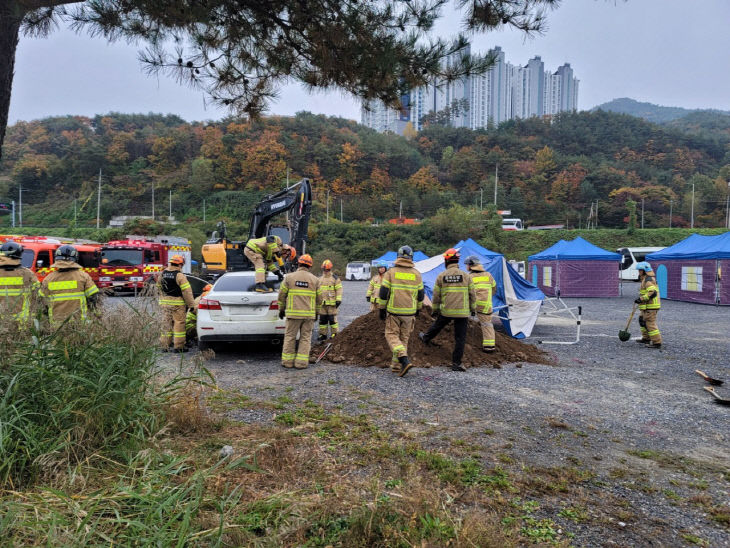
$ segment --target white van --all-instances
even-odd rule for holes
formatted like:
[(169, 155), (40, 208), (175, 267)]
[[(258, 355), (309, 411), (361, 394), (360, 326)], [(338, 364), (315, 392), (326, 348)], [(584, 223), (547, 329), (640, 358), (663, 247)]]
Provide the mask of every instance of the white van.
[(664, 247), (625, 247), (617, 249), (617, 252), (622, 255), (622, 261), (620, 266), (619, 277), (623, 280), (627, 280), (638, 281), (639, 277), (638, 272), (636, 269), (636, 264), (645, 260), (646, 255), (665, 249)]
[(503, 218), (502, 221), (502, 229), (505, 230), (516, 231), (520, 231), (524, 229), (524, 227), (521, 219), (517, 218)]
[(345, 276), (346, 280), (355, 281), (355, 280), (362, 281), (370, 280), (371, 276), (371, 266), (369, 262), (362, 261), (364, 262), (354, 262), (346, 264), (346, 271)]

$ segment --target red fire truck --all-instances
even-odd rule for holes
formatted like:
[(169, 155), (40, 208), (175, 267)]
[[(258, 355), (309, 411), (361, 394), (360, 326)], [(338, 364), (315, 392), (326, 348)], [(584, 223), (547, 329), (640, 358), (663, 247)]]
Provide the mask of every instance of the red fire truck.
[(78, 262), (84, 271), (88, 273), (98, 286), (100, 255), (101, 244), (87, 241), (39, 236), (4, 236), (3, 241), (12, 240), (21, 244), (24, 249), (21, 260), (21, 265), (32, 270), (41, 282), (53, 270), (54, 256), (55, 250), (63, 244), (73, 245), (79, 253)]
[(191, 256), (191, 242), (185, 238), (169, 236), (158, 236), (152, 237), (128, 235), (126, 240), (115, 240), (103, 245), (101, 249), (101, 263), (98, 287), (103, 288), (111, 288), (116, 292), (127, 292), (143, 289), (147, 283), (153, 283), (155, 274), (163, 270), (166, 266), (170, 257), (176, 254), (182, 255), (185, 259), (183, 270), (186, 274), (190, 274)]

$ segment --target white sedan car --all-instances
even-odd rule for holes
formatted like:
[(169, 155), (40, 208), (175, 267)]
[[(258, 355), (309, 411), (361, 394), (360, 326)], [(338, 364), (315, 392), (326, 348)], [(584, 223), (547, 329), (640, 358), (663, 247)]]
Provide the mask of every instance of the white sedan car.
[(208, 295), (200, 300), (197, 315), (197, 327), (198, 345), (201, 350), (208, 348), (212, 343), (229, 342), (270, 341), (279, 345), (284, 337), (285, 321), (278, 318), (278, 279), (271, 274), (265, 284), (275, 290), (270, 293), (254, 292), (255, 280), (253, 271), (227, 272), (217, 280)]

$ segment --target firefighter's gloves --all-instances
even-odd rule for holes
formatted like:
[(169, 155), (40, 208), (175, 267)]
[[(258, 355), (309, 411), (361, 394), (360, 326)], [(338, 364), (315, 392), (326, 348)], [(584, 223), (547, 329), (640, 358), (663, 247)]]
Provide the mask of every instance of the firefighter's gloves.
[(470, 313), (470, 314), (473, 318), (476, 314), (476, 310), (471, 310)]
[(635, 299), (634, 303), (638, 304), (642, 304), (643, 302), (644, 301), (640, 298), (636, 298), (638, 299)]
[(432, 318), (435, 320), (439, 319), (440, 313), (439, 311), (435, 311), (433, 312), (432, 313)]
[(370, 303), (368, 302), (370, 302), (370, 297), (367, 297), (366, 295), (366, 302)]
[(335, 303), (336, 308), (339, 308), (340, 304), (341, 306), (341, 301), (336, 301), (336, 305)]
[(385, 320), (387, 312), (385, 308), (381, 308), (380, 310), (379, 308), (379, 316), (381, 320)]
[(277, 270), (276, 269), (275, 274), (280, 282), (281, 281), (284, 279), (284, 275), (281, 270)]
[(421, 309), (417, 309), (414, 315), (417, 319), (420, 315), (421, 311)]
[(278, 315), (279, 319), (285, 319), (285, 311), (284, 309), (280, 309)]
[(196, 309), (194, 307), (190, 307), (187, 309), (187, 313), (197, 314), (196, 313)]

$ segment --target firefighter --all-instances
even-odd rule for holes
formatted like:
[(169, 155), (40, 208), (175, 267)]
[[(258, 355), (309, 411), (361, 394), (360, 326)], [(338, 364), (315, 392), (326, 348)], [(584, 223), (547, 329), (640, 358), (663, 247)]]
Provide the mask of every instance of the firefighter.
[(366, 295), (367, 302), (369, 302), (371, 306), (370, 311), (374, 310), (378, 308), (378, 300), (379, 292), (382, 282), (383, 277), (387, 269), (386, 263), (381, 261), (377, 265), (377, 274), (371, 278)]
[(86, 321), (88, 309), (96, 309), (98, 298), (98, 289), (91, 278), (78, 263), (78, 252), (73, 246), (65, 244), (55, 250), (55, 263), (51, 266), (54, 270), (44, 278), (41, 288), (41, 294), (47, 302), (49, 319), (52, 325), (57, 325), (72, 317)]
[(639, 272), (639, 279), (640, 283), (639, 296), (635, 301), (639, 306), (640, 314), (639, 321), (642, 337), (636, 342), (645, 343), (648, 347), (659, 349), (662, 345), (662, 340), (660, 331), (657, 324), (657, 315), (661, 306), (659, 290), (650, 264), (645, 261), (637, 263), (636, 268)]
[(160, 338), (160, 344), (163, 352), (169, 351), (171, 340), (173, 344), (173, 351), (178, 353), (187, 352), (185, 345), (186, 337), (186, 312), (195, 306), (191, 286), (182, 270), (185, 261), (183, 256), (175, 254), (169, 260), (169, 266), (160, 273), (157, 281), (160, 294), (159, 301), (163, 315), (162, 328)]
[(443, 254), (446, 269), (437, 276), (434, 284), (432, 306), (432, 311), (435, 321), (425, 333), (418, 333), (421, 340), (427, 345), (447, 325), (453, 321), (454, 325), (454, 349), (452, 355), (452, 371), (467, 371), (461, 363), (465, 346), (469, 316), (476, 314), (476, 299), (475, 288), (470, 276), (459, 268), (460, 253), (455, 248), (450, 248)]
[[(297, 271), (287, 274), (280, 286), (278, 296), (279, 316), (280, 320), (286, 318), (286, 327), (282, 350), (282, 367), (289, 368), (303, 369), (308, 368), (312, 334), (317, 312), (322, 303), (322, 294), (319, 284), (319, 279), (309, 271), (314, 263), (310, 255), (304, 254), (299, 257)], [(297, 336), (299, 340), (297, 349)]]
[(322, 274), (319, 279), (319, 285), (322, 295), (322, 305), (319, 311), (319, 334), (318, 341), (323, 341), (330, 337), (334, 337), (338, 333), (337, 313), (338, 309), (341, 304), (343, 290), (340, 278), (332, 273), (333, 263), (327, 259), (321, 264)]
[(197, 311), (201, 299), (206, 297), (213, 287), (211, 284), (207, 284), (203, 289), (202, 293), (198, 297), (194, 299), (194, 304), (192, 309), (188, 310), (185, 323), (186, 331), (186, 342), (191, 345), (197, 338), (196, 328), (197, 320)]
[(494, 352), (496, 348), (495, 341), (495, 332), (492, 323), (492, 297), (496, 288), (496, 282), (491, 274), (485, 271), (478, 257), (473, 254), (465, 259), (465, 263), (475, 290), (476, 298), (476, 315), (482, 330), (482, 348), (483, 352), (488, 353)]
[(21, 259), (23, 252), (23, 245), (13, 241), (7, 241), (0, 246), (0, 319), (7, 314), (12, 314), (13, 318), (22, 324), (30, 319), (30, 311), (31, 297), (38, 292), (40, 285), (36, 276), (32, 271), (21, 266)]
[(416, 316), (420, 313), (423, 305), (424, 291), (421, 274), (414, 266), (412, 248), (406, 245), (399, 248), (394, 266), (383, 275), (382, 284), (380, 288), (378, 302), (380, 318), (385, 321), (385, 338), (392, 352), (391, 370), (402, 377), (407, 373), (412, 366), (409, 360), (407, 351), (408, 341), (413, 330)]
[(273, 291), (273, 289), (265, 285), (267, 270), (275, 273), (281, 281), (283, 277), (282, 269), (284, 265), (281, 255), (283, 248), (282, 240), (279, 236), (272, 235), (264, 237), (251, 239), (245, 244), (244, 253), (254, 266), (255, 270), (255, 291), (267, 293)]

